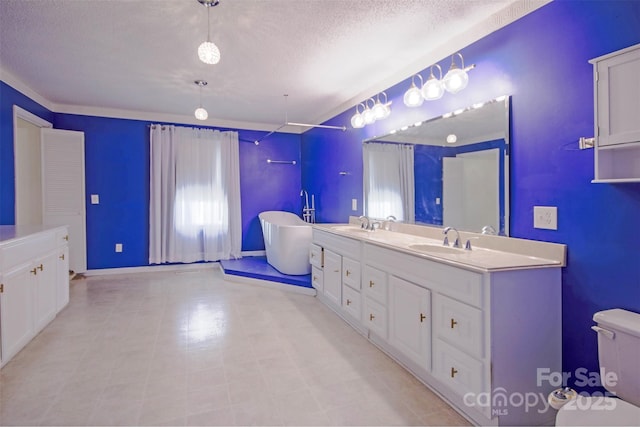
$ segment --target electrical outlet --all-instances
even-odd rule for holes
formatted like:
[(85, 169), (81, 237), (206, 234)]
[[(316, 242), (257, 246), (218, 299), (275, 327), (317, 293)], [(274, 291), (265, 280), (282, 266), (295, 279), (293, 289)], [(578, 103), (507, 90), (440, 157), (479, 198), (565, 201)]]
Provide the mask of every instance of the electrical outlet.
[(115, 246), (115, 252), (117, 252), (118, 253), (123, 251), (123, 247), (122, 243), (116, 243)]
[(99, 204), (99, 195), (97, 194), (91, 194), (91, 204)]
[(557, 207), (545, 206), (534, 206), (534, 228), (543, 229), (557, 230)]
[(441, 201), (441, 200), (438, 196), (435, 200), (436, 205), (440, 205)]
[(357, 211), (357, 207), (358, 203), (357, 204), (357, 199), (352, 199), (352, 211)]

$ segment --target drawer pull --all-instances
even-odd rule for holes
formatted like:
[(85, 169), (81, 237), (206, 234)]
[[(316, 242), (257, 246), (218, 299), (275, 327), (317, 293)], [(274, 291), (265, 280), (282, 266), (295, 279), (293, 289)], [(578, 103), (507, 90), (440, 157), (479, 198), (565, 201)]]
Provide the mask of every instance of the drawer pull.
[(369, 283), (370, 288), (374, 286), (375, 284), (373, 280), (370, 280)]
[(458, 372), (458, 370), (457, 370), (453, 367), (451, 367), (451, 374), (450, 372), (451, 378), (454, 378), (455, 376)]
[(311, 258), (314, 258), (315, 256), (315, 254), (313, 253), (311, 253)]
[(451, 319), (451, 329), (454, 329), (455, 325), (456, 325), (459, 323), (452, 318)]
[(372, 321), (375, 319), (375, 316), (372, 314), (371, 313), (369, 317), (371, 322)]
[(70, 240), (69, 239), (69, 236), (67, 235), (66, 235), (62, 238), (66, 241)]
[(426, 319), (426, 316), (422, 313), (420, 313), (420, 321), (421, 323), (425, 321), (424, 320)]
[(346, 305), (349, 306), (351, 304), (351, 300), (347, 299), (346, 301)]
[(346, 275), (347, 277), (350, 276), (351, 272), (348, 270), (346, 270)]
[(39, 270), (42, 271), (43, 271), (43, 264), (40, 264), (37, 268), (41, 269)]
[(30, 271), (33, 275), (37, 275), (37, 270), (38, 269), (34, 268), (31, 270)]
[(336, 273), (341, 272), (339, 271), (341, 270), (337, 269), (333, 271)]
[(64, 260), (65, 259), (64, 254), (63, 254), (59, 256), (59, 259)]

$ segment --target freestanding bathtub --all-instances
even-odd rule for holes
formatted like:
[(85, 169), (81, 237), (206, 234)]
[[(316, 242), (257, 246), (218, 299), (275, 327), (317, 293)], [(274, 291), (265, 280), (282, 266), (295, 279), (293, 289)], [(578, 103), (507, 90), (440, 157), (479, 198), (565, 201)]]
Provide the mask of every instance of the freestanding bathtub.
[(265, 211), (258, 215), (262, 228), (267, 259), (268, 263), (282, 273), (289, 275), (303, 275), (310, 274), (311, 268), (309, 261), (309, 250), (312, 239), (312, 227), (293, 213), (281, 211)]

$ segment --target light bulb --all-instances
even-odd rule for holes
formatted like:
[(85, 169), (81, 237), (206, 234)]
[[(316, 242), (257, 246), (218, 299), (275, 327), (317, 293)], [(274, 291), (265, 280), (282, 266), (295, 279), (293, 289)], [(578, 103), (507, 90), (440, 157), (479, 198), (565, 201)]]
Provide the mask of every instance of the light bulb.
[(353, 128), (361, 128), (365, 126), (364, 118), (363, 118), (361, 113), (358, 112), (352, 116), (351, 120), (351, 124)]
[(451, 93), (456, 93), (460, 91), (466, 87), (468, 83), (469, 78), (467, 72), (462, 69), (456, 67), (454, 63), (445, 76), (443, 80), (444, 86), (447, 91)]
[(415, 84), (411, 84), (413, 85), (405, 92), (403, 100), (405, 105), (409, 107), (418, 107), (422, 105), (424, 100), (420, 89), (415, 86)]
[(194, 114), (195, 114), (196, 119), (201, 120), (206, 120), (208, 117), (208, 113), (205, 108), (200, 107), (196, 109)]
[(390, 114), (390, 109), (387, 105), (383, 104), (378, 100), (377, 101), (373, 108), (372, 109), (375, 119), (376, 120), (384, 119), (388, 117)]
[(213, 43), (209, 41), (204, 41), (198, 48), (198, 56), (201, 61), (207, 64), (217, 64), (220, 60), (220, 52), (217, 46)]
[(422, 93), (423, 97), (427, 100), (435, 100), (439, 99), (443, 96), (445, 89), (442, 82), (436, 78), (432, 73), (431, 75), (424, 85), (423, 84)]
[(365, 124), (371, 124), (375, 122), (376, 118), (372, 110), (367, 106), (362, 115)]

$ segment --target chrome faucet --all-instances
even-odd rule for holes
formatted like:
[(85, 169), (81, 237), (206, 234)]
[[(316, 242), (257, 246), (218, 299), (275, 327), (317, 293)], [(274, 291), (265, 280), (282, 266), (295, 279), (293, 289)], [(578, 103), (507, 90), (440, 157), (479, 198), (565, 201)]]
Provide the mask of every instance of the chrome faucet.
[(390, 230), (391, 228), (390, 223), (394, 223), (397, 220), (395, 216), (391, 215), (389, 215), (383, 223), (382, 229), (383, 228), (385, 230)]
[(305, 202), (302, 212), (303, 210), (303, 220), (306, 222), (311, 222), (313, 212), (311, 208), (309, 206), (309, 199), (308, 194), (306, 190), (302, 189), (300, 193), (301, 198), (303, 195), (305, 198)]
[(361, 216), (359, 216), (358, 220), (359, 219), (361, 223), (361, 225), (360, 225), (362, 229), (368, 230), (370, 226), (370, 222), (369, 218), (363, 215)]
[(449, 246), (448, 236), (448, 232), (452, 230), (456, 232), (456, 238), (453, 244), (454, 249), (455, 248), (459, 248), (461, 247), (460, 242), (460, 238), (458, 230), (453, 227), (447, 227), (443, 229), (443, 233), (445, 236), (443, 243), (443, 246)]

